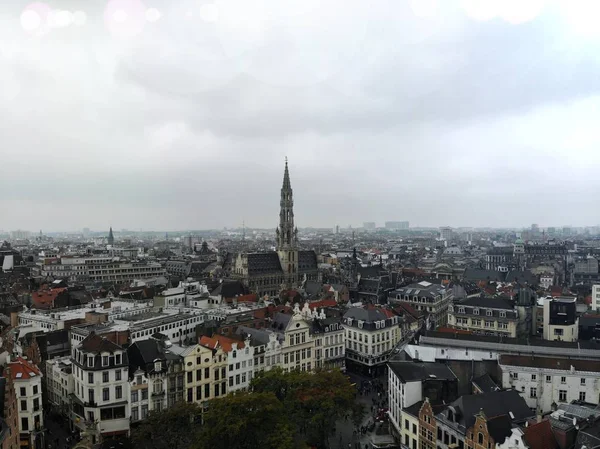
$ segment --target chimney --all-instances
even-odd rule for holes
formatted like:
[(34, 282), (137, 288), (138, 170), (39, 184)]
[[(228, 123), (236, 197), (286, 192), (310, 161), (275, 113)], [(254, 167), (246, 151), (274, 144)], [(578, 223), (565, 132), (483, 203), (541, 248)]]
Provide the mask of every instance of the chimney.
[(541, 423), (542, 421), (542, 415), (540, 410), (538, 408), (538, 411), (536, 415), (536, 421), (537, 423)]

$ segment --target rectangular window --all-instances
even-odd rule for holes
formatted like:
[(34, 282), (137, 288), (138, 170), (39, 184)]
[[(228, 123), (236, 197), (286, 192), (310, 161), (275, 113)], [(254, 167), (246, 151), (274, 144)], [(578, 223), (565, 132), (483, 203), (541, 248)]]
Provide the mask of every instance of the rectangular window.
[(107, 356), (102, 356), (102, 366), (108, 366), (109, 364), (109, 357)]
[(210, 377), (210, 370), (209, 368), (205, 368), (204, 373), (204, 377), (205, 379), (209, 379)]
[(196, 400), (199, 401), (202, 399), (202, 386), (197, 386), (196, 389)]
[(88, 373), (88, 383), (94, 383), (94, 374), (92, 373)]
[(21, 411), (27, 411), (27, 400), (21, 400), (20, 403)]
[(115, 389), (115, 393), (116, 399), (121, 399), (122, 397), (122, 386), (116, 386)]
[(28, 431), (29, 429), (29, 422), (27, 417), (23, 417), (22, 419), (21, 417), (21, 423), (22, 431)]
[(139, 419), (139, 411), (138, 407), (134, 407), (131, 412), (132, 420), (133, 421), (138, 421)]
[(143, 400), (147, 400), (148, 398), (148, 390), (146, 389), (141, 390), (142, 394), (141, 395), (141, 399)]
[(187, 372), (187, 383), (192, 383), (193, 381), (193, 374), (190, 370), (190, 372)]
[(567, 398), (567, 391), (565, 390), (559, 390), (559, 401), (562, 402), (566, 402)]
[(561, 378), (561, 384), (566, 384), (566, 377), (564, 376), (562, 377)]
[(585, 402), (586, 398), (586, 392), (579, 392), (579, 401)]
[(20, 387), (20, 396), (26, 396), (26, 388), (24, 387)]
[(531, 388), (530, 389), (530, 398), (537, 398), (537, 388), (533, 387)]
[(38, 387), (39, 386), (35, 385), (33, 387), (33, 393), (34, 395), (38, 394)]
[(146, 419), (148, 415), (148, 405), (142, 405), (141, 410), (142, 419)]
[(552, 381), (552, 377), (548, 375), (546, 377), (546, 383), (551, 383)]
[(204, 387), (204, 396), (205, 400), (209, 398), (210, 396), (210, 384), (205, 384)]
[(131, 394), (131, 402), (134, 403), (138, 402), (138, 400), (139, 396), (138, 391), (132, 391)]
[(537, 379), (537, 375), (536, 374), (532, 374), (531, 376), (531, 380), (534, 381), (538, 380)]
[(115, 371), (115, 379), (116, 381), (120, 381), (122, 378), (122, 373), (120, 369)]
[(121, 363), (121, 354), (116, 354), (115, 357), (115, 364), (120, 365)]
[(106, 371), (102, 373), (103, 383), (108, 383), (109, 381), (109, 372)]
[(581, 378), (580, 381), (580, 385), (586, 385), (586, 380), (585, 378)]
[(109, 388), (104, 388), (103, 391), (103, 400), (105, 401), (109, 401), (110, 399), (110, 392)]

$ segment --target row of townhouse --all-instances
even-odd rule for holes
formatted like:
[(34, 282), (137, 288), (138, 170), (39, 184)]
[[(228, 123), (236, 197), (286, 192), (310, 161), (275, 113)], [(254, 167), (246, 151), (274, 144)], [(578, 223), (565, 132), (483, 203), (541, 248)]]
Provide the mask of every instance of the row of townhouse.
[(388, 363), (388, 394), (391, 429), (400, 443), (402, 449), (518, 449), (534, 448), (528, 444), (525, 432), (519, 427), (536, 416), (516, 390), (482, 391), (478, 394), (458, 395), (458, 379), (445, 363), (433, 362), (403, 361)]
[[(455, 448), (468, 449), (549, 448), (536, 444), (536, 432), (557, 433), (555, 426), (562, 427), (554, 421), (542, 424), (543, 416), (565, 415), (560, 410), (570, 413), (573, 408), (582, 407), (574, 416), (578, 419), (586, 416), (586, 410), (600, 415), (598, 408), (600, 401), (600, 361), (587, 359), (509, 354), (498, 354), (498, 371), (471, 380), (472, 394), (458, 397), (458, 379), (445, 361), (396, 361), (388, 363), (388, 392), (390, 428), (405, 449)], [(529, 428), (530, 424), (535, 427), (535, 431)], [(499, 379), (497, 384), (492, 377)]]
[(306, 306), (301, 310), (297, 305), (292, 313), (275, 313), (269, 328), (258, 329), (241, 326), (233, 337), (216, 334), (201, 337), (197, 343), (187, 346), (171, 343), (170, 336), (159, 332), (134, 342), (126, 350), (107, 337), (90, 330), (86, 337), (73, 345), (70, 356), (46, 361), (48, 400), (60, 411), (68, 410), (73, 427), (90, 432), (96, 441), (129, 433), (130, 424), (145, 419), (150, 412), (163, 410), (180, 401), (197, 403), (206, 409), (209, 401), (249, 387), (251, 381), (258, 372), (280, 367), (285, 371), (296, 370), (310, 371), (316, 368), (343, 368), (345, 355), (344, 330), (339, 318), (327, 317), (324, 312), (318, 313)]

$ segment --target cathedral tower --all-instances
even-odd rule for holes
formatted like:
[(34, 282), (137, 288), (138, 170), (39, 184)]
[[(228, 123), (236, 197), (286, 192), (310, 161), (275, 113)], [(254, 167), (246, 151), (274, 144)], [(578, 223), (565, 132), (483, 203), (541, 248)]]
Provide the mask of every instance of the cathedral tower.
[(110, 245), (114, 245), (114, 237), (112, 227), (110, 227), (110, 229), (108, 237), (108, 244)]
[(288, 285), (292, 287), (296, 286), (298, 282), (298, 240), (297, 235), (298, 231), (294, 224), (293, 199), (293, 193), (290, 180), (287, 159), (286, 159), (284, 175), (280, 201), (280, 220), (279, 225), (276, 231), (277, 243), (277, 251), (286, 279)]

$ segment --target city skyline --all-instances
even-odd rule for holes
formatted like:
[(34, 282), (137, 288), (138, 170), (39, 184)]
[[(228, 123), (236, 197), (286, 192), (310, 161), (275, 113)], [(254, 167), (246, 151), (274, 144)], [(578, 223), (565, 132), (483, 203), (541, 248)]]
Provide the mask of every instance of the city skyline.
[(272, 0), (263, 0), (258, 6), (235, 0), (203, 6), (192, 2), (157, 2), (151, 15), (134, 0), (86, 5), (66, 0), (51, 3), (55, 8), (82, 9), (87, 20), (37, 26), (23, 14), (23, 5), (6, 2), (0, 6), (0, 106), (3, 134), (0, 229), (103, 229), (118, 223), (117, 228), (188, 229), (218, 229), (242, 224), (259, 228), (276, 228), (281, 164), (288, 155), (296, 194), (297, 225), (302, 228), (359, 225), (364, 221), (408, 220), (416, 226), (517, 227), (536, 222), (557, 226), (563, 220), (579, 226), (600, 221), (591, 204), (600, 184), (596, 175), (600, 89), (596, 79), (598, 34), (581, 34), (581, 14), (553, 1), (528, 16), (516, 15), (517, 10), (499, 10), (487, 17), (479, 16), (463, 2), (400, 2), (385, 0), (372, 7), (357, 1), (306, 2), (283, 6)]

